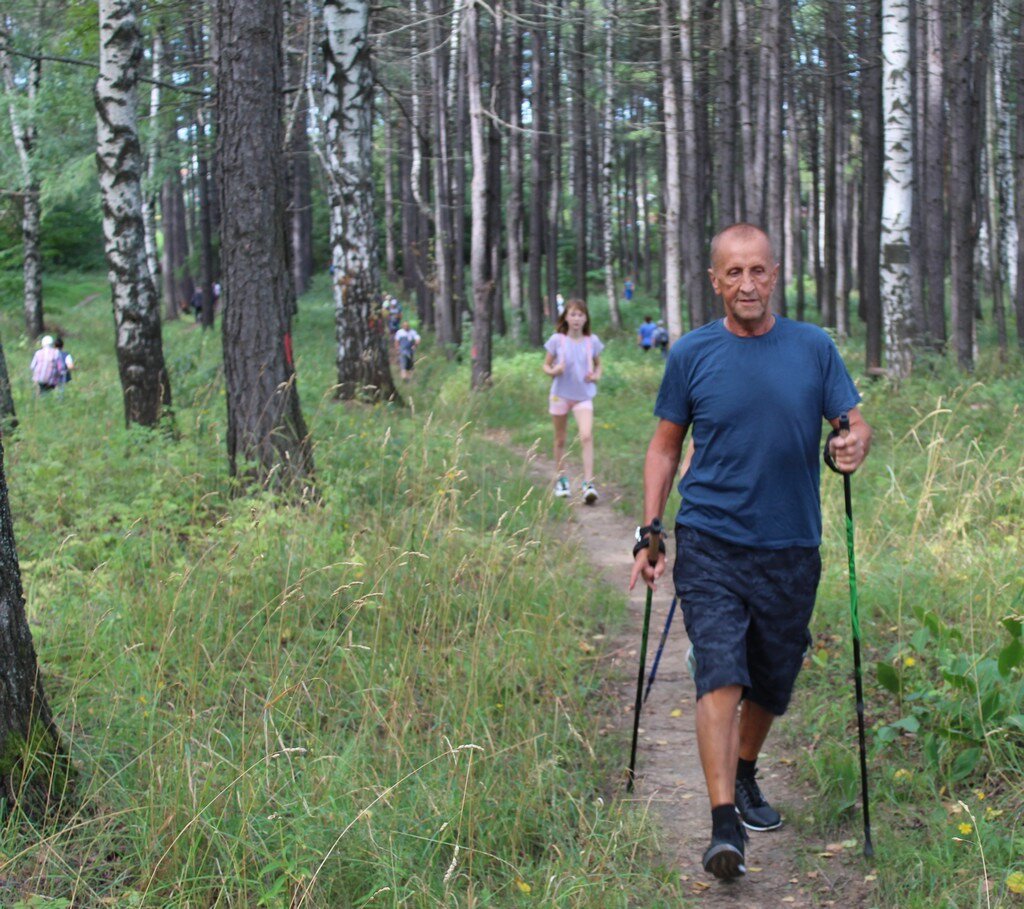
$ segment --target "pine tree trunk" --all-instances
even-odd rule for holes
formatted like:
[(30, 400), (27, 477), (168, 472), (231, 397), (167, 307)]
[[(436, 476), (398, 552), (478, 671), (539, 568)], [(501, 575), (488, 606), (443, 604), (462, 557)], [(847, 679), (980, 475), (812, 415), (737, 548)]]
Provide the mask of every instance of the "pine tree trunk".
[(786, 264), (786, 242), (784, 192), (786, 149), (784, 145), (782, 92), (783, 60), (785, 44), (782, 23), (781, 0), (772, 0), (767, 4), (765, 33), (767, 71), (765, 75), (768, 88), (766, 182), (765, 222), (772, 237), (779, 266), (779, 274), (772, 302), (775, 311), (783, 315), (787, 313), (786, 292), (789, 279)]
[(326, 0), (324, 7), (325, 41), (324, 113), (328, 148), (331, 236), (338, 372), (337, 396), (341, 398), (393, 399), (396, 394), (389, 367), (386, 325), (377, 313), (380, 290), (378, 273), (377, 236), (373, 204), (372, 139), (372, 74), (370, 66), (369, 0)]
[(681, 172), (679, 130), (679, 106), (675, 78), (675, 63), (672, 16), (668, 0), (659, 0), (660, 70), (664, 111), (666, 160), (664, 196), (665, 200), (664, 244), (665, 264), (665, 303), (669, 335), (672, 342), (682, 334), (680, 273), (682, 268), (680, 242)]
[(4, 432), (12, 430), (18, 425), (7, 363), (2, 342), (0, 342), (0, 439)]
[(718, 151), (715, 162), (717, 181), (719, 217), (716, 222), (720, 228), (740, 220), (740, 215), (736, 202), (736, 135), (737, 131), (736, 110), (736, 50), (733, 0), (720, 0), (720, 35), (718, 61), (721, 68), (721, 77), (718, 83), (717, 121), (718, 126), (715, 141)]
[(977, 238), (977, 223), (978, 123), (977, 111), (982, 99), (978, 97), (974, 68), (974, 55), (979, 52), (976, 21), (977, 0), (964, 0), (949, 10), (951, 29), (949, 88), (950, 140), (950, 209), (957, 214), (951, 220), (951, 303), (955, 353), (958, 365), (966, 371), (973, 370), (975, 339), (975, 246)]
[(0, 668), (0, 752), (4, 757), (0, 770), (0, 793), (7, 807), (17, 804), (34, 820), (41, 820), (67, 797), (72, 770), (50, 710), (44, 691), (26, 613), (3, 461), (3, 450), (0, 444)]
[[(42, 273), (40, 242), (41, 211), (40, 200), (40, 185), (32, 159), (36, 140), (36, 130), (31, 109), (27, 114), (19, 111), (15, 101), (17, 91), (11, 59), (6, 49), (10, 36), (0, 21), (0, 63), (8, 105), (12, 133), (21, 171), (23, 280), (24, 294), (23, 304), (26, 334), (32, 342), (44, 332)], [(30, 62), (25, 82), (27, 99), (30, 108), (34, 107), (41, 77), (41, 64), (38, 59)]]
[(100, 69), (94, 92), (97, 115), (97, 159), (103, 210), (103, 229), (116, 328), (116, 349), (127, 424), (156, 426), (170, 410), (171, 392), (163, 356), (158, 301), (146, 256), (142, 208), (142, 178), (143, 164), (137, 126), (137, 94), (138, 70), (142, 57), (142, 44), (136, 18), (136, 4), (130, 0), (99, 0)]
[(282, 41), (282, 7), (257, 0), (216, 0), (216, 22), (218, 86), (217, 105), (218, 139), (217, 161), (222, 218), (223, 315), (222, 322), (228, 423), (227, 448), (231, 474), (262, 485), (289, 489), (307, 480), (314, 470), (311, 448), (300, 405), (291, 342), (292, 285), (287, 263), (283, 148)]

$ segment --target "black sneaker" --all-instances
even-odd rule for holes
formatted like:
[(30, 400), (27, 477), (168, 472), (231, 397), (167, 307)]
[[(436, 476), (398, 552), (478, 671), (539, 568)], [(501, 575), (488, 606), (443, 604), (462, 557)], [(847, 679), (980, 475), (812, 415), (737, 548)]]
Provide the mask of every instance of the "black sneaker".
[(779, 828), (783, 824), (780, 814), (764, 799), (755, 777), (751, 776), (744, 778), (737, 777), (735, 788), (735, 802), (739, 816), (744, 826), (751, 830), (762, 832)]
[(713, 835), (710, 845), (703, 855), (702, 862), (705, 871), (724, 881), (731, 881), (746, 874), (744, 842), (747, 834), (738, 822), (732, 833)]

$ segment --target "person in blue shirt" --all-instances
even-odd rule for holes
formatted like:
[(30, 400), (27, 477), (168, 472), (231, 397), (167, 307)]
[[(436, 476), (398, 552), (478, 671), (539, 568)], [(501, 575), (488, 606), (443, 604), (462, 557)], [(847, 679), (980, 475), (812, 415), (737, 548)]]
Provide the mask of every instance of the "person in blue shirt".
[[(631, 587), (641, 578), (650, 589), (665, 570), (664, 549), (655, 566), (648, 565), (646, 550), (650, 522), (662, 516), (688, 430), (691, 434), (692, 460), (678, 487), (683, 501), (675, 521), (676, 553), (673, 576), (693, 650), (697, 740), (711, 806), (712, 838), (702, 860), (706, 871), (724, 880), (745, 874), (745, 829), (771, 830), (783, 821), (764, 797), (755, 778), (757, 757), (776, 717), (785, 713), (809, 638), (809, 625), (820, 575), (821, 525), (819, 455), (823, 419), (834, 427), (824, 451), (826, 463), (843, 474), (857, 470), (869, 451), (872, 433), (857, 407), (860, 397), (831, 338), (820, 328), (776, 315), (770, 305), (779, 271), (768, 236), (757, 226), (740, 223), (727, 228), (712, 240), (710, 280), (724, 307), (724, 317), (683, 335), (671, 348), (655, 408), (659, 420), (644, 462), (644, 526), (637, 529)], [(848, 413), (850, 430), (844, 437), (838, 434), (840, 414)]]
[(637, 336), (638, 344), (645, 353), (652, 348), (657, 330), (657, 325), (652, 321), (652, 317), (647, 314), (637, 331)]

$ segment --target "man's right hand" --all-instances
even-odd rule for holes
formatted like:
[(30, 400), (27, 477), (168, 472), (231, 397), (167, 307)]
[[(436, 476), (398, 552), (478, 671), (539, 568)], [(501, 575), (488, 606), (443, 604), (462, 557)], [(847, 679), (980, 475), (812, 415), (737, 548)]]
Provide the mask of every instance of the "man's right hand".
[(665, 553), (659, 553), (657, 561), (653, 566), (648, 560), (648, 549), (643, 549), (636, 554), (630, 577), (629, 590), (633, 590), (638, 580), (642, 578), (646, 586), (652, 590), (656, 589), (655, 581), (664, 573), (666, 566)]

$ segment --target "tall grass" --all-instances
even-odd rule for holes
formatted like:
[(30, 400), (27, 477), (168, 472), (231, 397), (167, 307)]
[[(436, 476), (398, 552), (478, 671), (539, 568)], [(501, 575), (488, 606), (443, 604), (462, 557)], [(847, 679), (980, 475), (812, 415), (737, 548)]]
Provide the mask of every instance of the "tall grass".
[[(442, 400), (451, 366), (424, 356), (412, 412), (332, 401), (331, 306), (317, 292), (303, 300), (296, 338), (301, 397), (312, 426), (320, 500), (296, 504), (265, 495), (237, 497), (227, 477), (218, 339), (185, 322), (165, 326), (165, 345), (176, 398), (175, 437), (124, 429), (105, 300), (78, 307), (83, 287), (51, 295), (47, 303), (80, 367), (66, 393), (34, 399), (26, 382), (15, 381), (20, 428), (4, 445), (30, 619), (49, 698), (79, 773), (63, 819), (39, 830), (16, 810), (6, 816), (0, 876), (10, 883), (10, 905), (43, 896), (77, 906), (385, 906), (492, 905), (623, 906), (675, 901), (677, 883), (670, 872), (649, 868), (654, 845), (645, 822), (608, 797), (621, 778), (622, 746), (598, 735), (607, 713), (601, 668), (587, 640), (624, 615), (622, 599), (571, 566), (580, 556), (552, 530), (547, 498), (537, 495), (522, 463), (481, 440), (455, 402)], [(18, 367), (12, 319), (4, 319), (9, 362)]]

